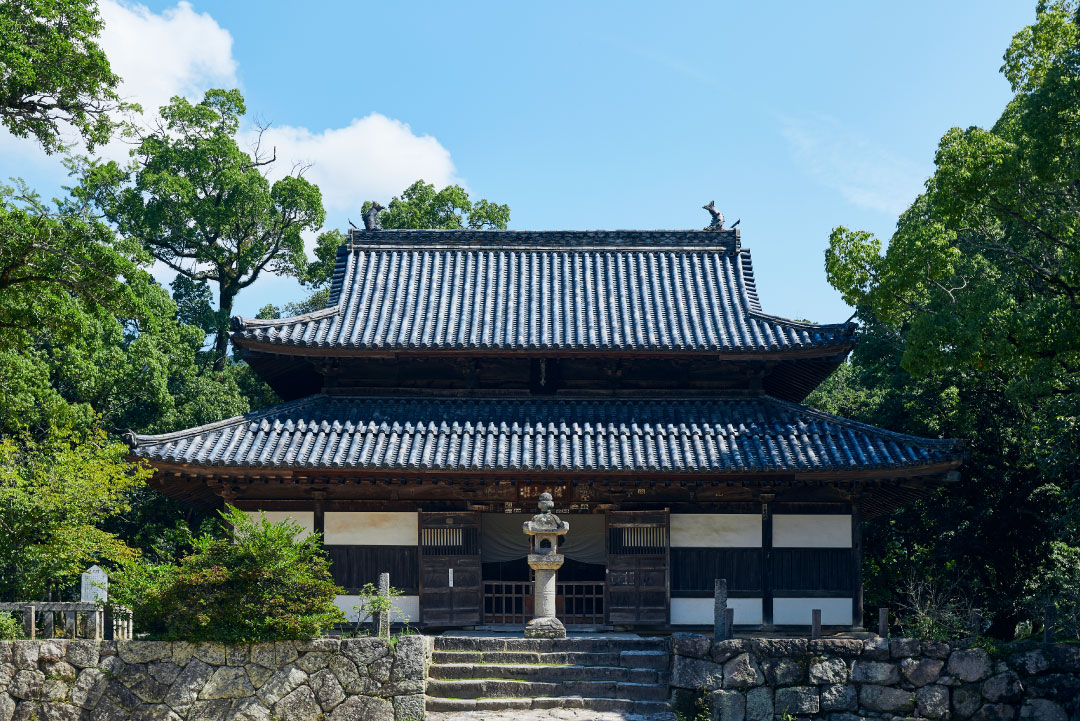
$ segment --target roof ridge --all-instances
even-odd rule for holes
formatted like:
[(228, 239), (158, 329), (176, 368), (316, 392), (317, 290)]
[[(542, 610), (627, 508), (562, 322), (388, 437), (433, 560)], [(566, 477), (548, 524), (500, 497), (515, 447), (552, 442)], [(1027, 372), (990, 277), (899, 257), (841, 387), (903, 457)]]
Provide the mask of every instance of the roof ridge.
[(515, 241), (524, 245), (540, 247), (579, 246), (583, 247), (608, 245), (621, 246), (637, 244), (648, 247), (678, 246), (723, 248), (736, 251), (741, 247), (740, 232), (738, 228), (718, 230), (669, 229), (561, 230), (444, 229), (400, 229), (380, 230), (350, 229), (348, 239), (350, 247), (376, 246), (385, 247), (403, 247), (432, 243), (466, 247), (471, 243), (502, 245), (497, 242), (503, 240)]
[(277, 325), (284, 325), (311, 320), (318, 320), (338, 313), (342, 309), (336, 304), (300, 315), (273, 319), (263, 319), (233, 316), (230, 322), (230, 331), (242, 331), (253, 328), (265, 328)]
[(318, 393), (291, 401), (285, 402), (256, 411), (251, 411), (214, 422), (178, 431), (161, 434), (131, 434), (129, 444), (133, 450), (142, 445), (150, 445), (154, 443), (170, 441), (222, 428), (245, 421), (250, 422), (258, 418), (264, 418), (280, 411), (304, 406), (329, 397), (324, 393)]
[(777, 405), (789, 408), (795, 408), (828, 422), (832, 422), (849, 427), (852, 427), (891, 437), (917, 441), (921, 443), (951, 447), (959, 451), (958, 445), (961, 441), (957, 439), (934, 439), (893, 431), (876, 426), (840, 416), (807, 406), (767, 395), (762, 396)]

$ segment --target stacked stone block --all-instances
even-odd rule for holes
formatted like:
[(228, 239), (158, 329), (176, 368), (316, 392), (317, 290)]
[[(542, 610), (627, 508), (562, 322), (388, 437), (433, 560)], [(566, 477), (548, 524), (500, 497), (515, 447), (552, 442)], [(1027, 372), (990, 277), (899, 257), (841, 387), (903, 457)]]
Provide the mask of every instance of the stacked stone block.
[(425, 717), (426, 669), (431, 657), (430, 638), (409, 635), (393, 643), (383, 638), (323, 639), (242, 645), (196, 644), (182, 642), (59, 640), (0, 642), (0, 721), (143, 721), (226, 721), (418, 721)]
[(674, 634), (672, 684), (677, 705), (699, 693), (708, 694), (714, 718), (720, 721), (768, 721), (788, 717), (849, 721), (864, 719), (969, 719), (976, 721), (1075, 721), (1080, 718), (1080, 647), (1072, 645), (1013, 645), (998, 657), (970, 644), (950, 644), (912, 639), (739, 639), (714, 642), (702, 635)]

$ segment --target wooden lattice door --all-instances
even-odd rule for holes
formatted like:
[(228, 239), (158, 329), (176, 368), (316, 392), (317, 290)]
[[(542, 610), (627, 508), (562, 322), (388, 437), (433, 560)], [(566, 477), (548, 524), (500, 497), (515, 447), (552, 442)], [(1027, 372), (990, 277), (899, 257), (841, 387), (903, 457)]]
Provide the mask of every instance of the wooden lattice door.
[(607, 590), (606, 615), (608, 624), (629, 625), (667, 625), (669, 618), (669, 558), (670, 554), (669, 531), (669, 513), (665, 511), (608, 511), (607, 516)]
[(481, 622), (482, 588), (479, 535), (481, 518), (477, 512), (428, 512), (419, 514), (420, 558), (420, 624), (430, 627), (474, 626)]

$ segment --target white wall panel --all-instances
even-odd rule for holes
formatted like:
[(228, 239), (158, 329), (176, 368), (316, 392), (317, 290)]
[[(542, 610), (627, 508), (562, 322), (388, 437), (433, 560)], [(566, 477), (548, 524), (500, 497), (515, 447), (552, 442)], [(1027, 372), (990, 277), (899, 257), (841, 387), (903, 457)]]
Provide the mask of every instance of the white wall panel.
[(416, 546), (418, 542), (418, 514), (414, 512), (325, 512), (324, 517), (324, 543), (331, 545), (399, 545)]
[[(714, 621), (714, 598), (671, 598), (671, 625), (712, 625)], [(762, 621), (762, 598), (729, 598), (728, 605), (734, 609), (734, 625), (760, 625)]]
[(773, 547), (850, 548), (852, 541), (851, 515), (775, 514), (773, 518)]
[(820, 609), (822, 613), (821, 624), (826, 625), (850, 625), (852, 621), (852, 598), (774, 598), (773, 621), (775, 625), (803, 625), (808, 627), (812, 624), (812, 609)]
[[(314, 513), (310, 511), (261, 511), (262, 515), (269, 521), (274, 522), (279, 522), (283, 520), (290, 519), (299, 524), (303, 529), (299, 536), (300, 539), (304, 539), (314, 531)], [(260, 511), (245, 511), (249, 516), (257, 522), (260, 516)]]
[[(418, 624), (420, 612), (419, 596), (401, 596), (393, 599), (394, 608), (391, 614), (391, 622)], [(335, 597), (335, 603), (346, 615), (349, 620), (355, 622), (358, 616), (356, 607), (360, 605), (360, 597), (356, 595), (340, 595)]]
[(671, 514), (670, 519), (671, 547), (760, 547), (762, 543), (761, 516), (757, 514)]

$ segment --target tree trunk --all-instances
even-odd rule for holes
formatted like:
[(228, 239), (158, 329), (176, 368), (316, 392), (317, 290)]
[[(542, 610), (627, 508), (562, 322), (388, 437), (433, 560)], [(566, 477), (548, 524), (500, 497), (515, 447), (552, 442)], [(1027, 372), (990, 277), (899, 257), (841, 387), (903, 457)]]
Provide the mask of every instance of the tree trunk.
[(215, 346), (214, 371), (219, 372), (223, 371), (226, 363), (229, 339), (228, 335), (232, 313), (235, 292), (222, 283), (219, 287), (219, 309), (217, 317), (217, 332), (215, 340)]

